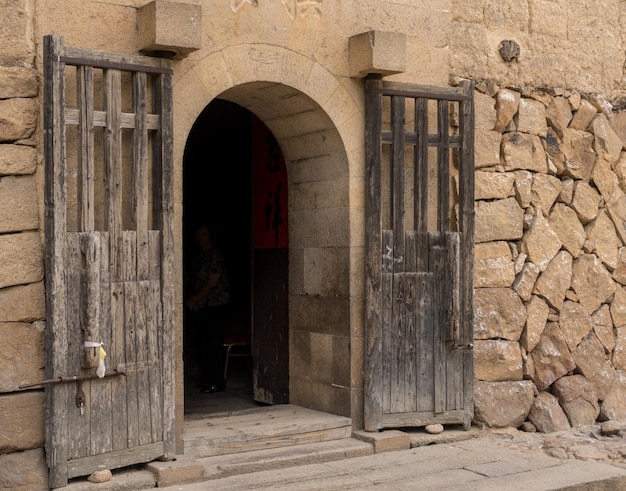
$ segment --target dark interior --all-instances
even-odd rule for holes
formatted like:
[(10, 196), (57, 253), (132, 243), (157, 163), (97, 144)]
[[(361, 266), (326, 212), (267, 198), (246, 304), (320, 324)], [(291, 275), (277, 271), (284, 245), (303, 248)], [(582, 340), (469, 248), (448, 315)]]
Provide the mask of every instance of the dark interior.
[[(215, 99), (204, 109), (190, 132), (185, 150), (183, 165), (183, 259), (186, 271), (194, 250), (194, 224), (203, 219), (211, 224), (213, 240), (223, 250), (231, 287), (231, 307), (227, 336), (249, 336), (251, 323), (252, 233), (252, 206), (251, 149), (252, 113), (233, 103), (223, 100)], [(197, 411), (203, 407), (211, 406), (211, 411), (231, 409), (223, 404), (235, 391), (252, 401), (250, 360), (242, 357), (231, 358), (227, 388), (229, 394), (209, 394), (197, 395), (193, 385), (197, 380), (197, 356), (201, 356), (194, 341), (193, 331), (188, 322), (184, 322), (184, 355), (186, 392), (185, 409), (186, 413)], [(213, 404), (222, 399), (219, 405)]]

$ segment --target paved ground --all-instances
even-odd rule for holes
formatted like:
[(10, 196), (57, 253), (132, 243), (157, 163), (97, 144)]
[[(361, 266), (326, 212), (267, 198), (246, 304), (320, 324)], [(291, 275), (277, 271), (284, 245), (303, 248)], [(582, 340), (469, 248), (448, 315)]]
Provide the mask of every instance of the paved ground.
[(364, 490), (374, 489), (379, 490), (533, 490), (577, 489), (592, 490), (626, 490), (626, 469), (616, 462), (607, 460), (564, 458), (551, 457), (541, 448), (535, 447), (543, 438), (527, 438), (523, 435), (515, 438), (505, 435), (474, 439), (453, 443), (445, 443), (330, 462), (237, 475), (199, 483), (173, 486), (167, 489), (185, 491), (216, 490), (341, 490), (345, 489)]
[[(267, 454), (265, 460), (250, 454), (247, 461), (235, 462), (236, 456), (222, 456), (218, 459), (198, 459), (178, 462), (182, 466), (165, 476), (172, 481), (157, 483), (158, 479), (147, 470), (115, 473), (111, 481), (103, 484), (71, 483), (67, 491), (118, 491), (145, 490), (157, 487), (172, 491), (229, 490), (398, 490), (585, 490), (626, 490), (626, 437), (622, 434), (612, 437), (602, 436), (598, 427), (588, 427), (561, 433), (541, 434), (524, 433), (511, 429), (494, 432), (475, 429), (470, 432), (445, 431), (436, 437), (418, 431), (411, 434), (411, 449), (364, 455), (362, 451), (367, 443), (353, 439), (317, 445), (317, 449), (307, 454), (297, 447), (283, 448), (279, 453)], [(181, 484), (192, 470), (201, 482)], [(342, 453), (346, 457), (362, 455), (336, 460)]]

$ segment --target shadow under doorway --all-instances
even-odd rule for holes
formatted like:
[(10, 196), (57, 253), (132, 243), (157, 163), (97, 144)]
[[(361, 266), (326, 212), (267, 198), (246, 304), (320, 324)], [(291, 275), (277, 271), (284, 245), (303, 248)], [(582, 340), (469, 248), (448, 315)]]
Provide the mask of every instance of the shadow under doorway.
[[(274, 336), (275, 312), (267, 313), (266, 300), (263, 296), (267, 281), (284, 284), (282, 295), (284, 299), (282, 309), (286, 313), (282, 322), (286, 327), (287, 295), (286, 285), (287, 271), (287, 247), (278, 250), (278, 235), (276, 231), (276, 245), (269, 250), (259, 250), (259, 241), (254, 222), (265, 216), (264, 222), (270, 223), (270, 211), (275, 208), (280, 211), (278, 203), (272, 203), (273, 192), (267, 192), (259, 182), (258, 168), (270, 167), (267, 155), (278, 151), (283, 168), (284, 161), (274, 138), (264, 125), (250, 112), (237, 104), (216, 98), (201, 113), (190, 132), (185, 150), (183, 165), (183, 251), (185, 295), (187, 299), (190, 274), (190, 263), (196, 250), (194, 235), (196, 224), (204, 221), (209, 223), (214, 244), (223, 252), (231, 293), (230, 309), (225, 334), (225, 343), (235, 342), (230, 349), (230, 356), (226, 362), (227, 346), (224, 347), (224, 366), (227, 370), (226, 391), (203, 394), (198, 386), (202, 381), (202, 360), (207, 356), (206, 347), (201, 345), (198, 330), (204, 327), (192, 324), (190, 311), (185, 307), (183, 348), (185, 393), (185, 418), (190, 419), (209, 414), (226, 413), (258, 407), (267, 402), (287, 402), (286, 396), (270, 401), (263, 399), (264, 391), (259, 391), (259, 372), (268, 373), (266, 359), (288, 360), (288, 346), (267, 346), (263, 319), (259, 320), (259, 315), (272, 317), (269, 339)], [(277, 251), (284, 259), (282, 268), (273, 267), (268, 271), (266, 257), (274, 257)], [(269, 372), (283, 373), (277, 378), (288, 381), (288, 362), (282, 368), (270, 367)], [(259, 160), (259, 132), (273, 145), (260, 144), (265, 148), (263, 163)], [(286, 172), (284, 178), (283, 206), (285, 219), (280, 233), (286, 235)], [(266, 203), (259, 204), (259, 191), (264, 192)], [(254, 333), (254, 324), (262, 326)]]

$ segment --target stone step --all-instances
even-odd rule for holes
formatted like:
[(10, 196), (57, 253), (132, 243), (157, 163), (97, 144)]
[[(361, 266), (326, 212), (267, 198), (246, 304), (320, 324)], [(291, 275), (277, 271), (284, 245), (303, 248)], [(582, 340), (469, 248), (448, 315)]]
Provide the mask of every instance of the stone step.
[(291, 467), (301, 465), (334, 461), (374, 454), (373, 445), (353, 438), (346, 438), (339, 440), (303, 444), (287, 447), (253, 451), (243, 453), (193, 459), (204, 467), (204, 478), (208, 480), (234, 475)]
[(184, 448), (184, 455), (190, 457), (209, 457), (319, 442), (345, 439), (351, 436), (351, 418), (334, 415), (287, 404), (253, 409), (234, 414), (216, 415), (200, 419), (185, 421), (183, 434)]

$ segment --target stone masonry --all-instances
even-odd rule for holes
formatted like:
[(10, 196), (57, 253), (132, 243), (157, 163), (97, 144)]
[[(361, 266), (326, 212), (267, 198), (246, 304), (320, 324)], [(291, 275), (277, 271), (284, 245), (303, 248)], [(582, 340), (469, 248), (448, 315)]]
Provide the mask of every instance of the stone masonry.
[(626, 151), (626, 112), (596, 94), (583, 94), (569, 90), (492, 89), (476, 93), (476, 128), (475, 371), (477, 380), (475, 388), (476, 422), (492, 426), (518, 426), (527, 419), (540, 431), (554, 431), (607, 420), (626, 421)]
[[(349, 76), (348, 38), (372, 30), (406, 35), (406, 71), (386, 78), (398, 82), (445, 85), (449, 79), (466, 78), (476, 82), (475, 393), (475, 423), (496, 427), (517, 426), (551, 432), (613, 419), (626, 424), (626, 166), (625, 47), (626, 3), (620, 0), (428, 0), (348, 2), (329, 1), (183, 0), (202, 7), (202, 47), (174, 65), (175, 160), (181, 163), (187, 134), (202, 107), (226, 93), (241, 105), (256, 98), (260, 81), (276, 81), (276, 99), (259, 99), (258, 113), (273, 122), (282, 147), (292, 161), (290, 199), (301, 207), (292, 243), (292, 305), (301, 313), (292, 334), (294, 401), (313, 401), (323, 410), (342, 410), (361, 426), (363, 398), (362, 366), (367, 346), (363, 336), (364, 234), (363, 215), (364, 187), (362, 84)], [(60, 33), (71, 47), (136, 54), (148, 33), (138, 33), (137, 11), (150, 0), (17, 0), (0, 3), (0, 335), (0, 489), (46, 489), (47, 473), (44, 451), (44, 391), (18, 389), (19, 385), (41, 379), (44, 375), (43, 192), (41, 74), (41, 40), (45, 34)], [(280, 121), (273, 114), (275, 102), (298, 94), (311, 98), (310, 133), (291, 132), (303, 125), (299, 119)], [(178, 434), (182, 431), (182, 385), (177, 388)], [(325, 272), (335, 272), (342, 295), (330, 286)], [(182, 195), (177, 190), (176, 213), (182, 217)], [(182, 264), (182, 251), (178, 246), (176, 262)]]

